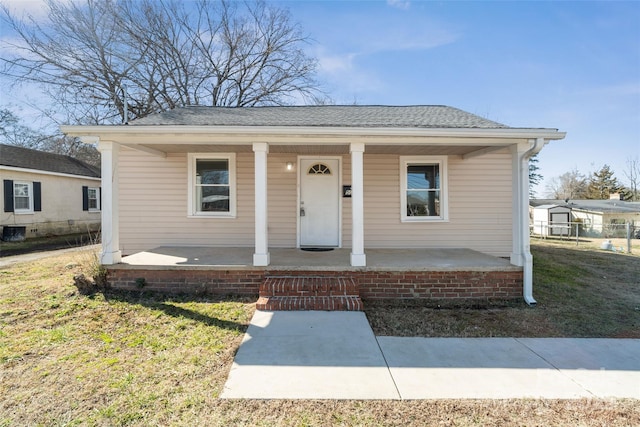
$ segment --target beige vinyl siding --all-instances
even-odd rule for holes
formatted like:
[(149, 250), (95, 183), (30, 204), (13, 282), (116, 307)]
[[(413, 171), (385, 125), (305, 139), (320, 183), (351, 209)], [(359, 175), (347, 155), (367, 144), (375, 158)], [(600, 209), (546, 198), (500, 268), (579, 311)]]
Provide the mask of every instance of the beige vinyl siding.
[[(403, 223), (400, 219), (400, 157), (396, 155), (364, 155), (364, 174), (365, 248), (411, 248), (464, 247), (499, 256), (509, 256), (511, 249), (511, 155), (507, 149), (499, 152), (466, 160), (454, 156), (448, 157), (449, 222)], [(188, 218), (187, 195), (187, 153), (169, 154), (164, 158), (124, 148), (120, 151), (120, 240), (123, 253), (127, 254), (160, 246), (254, 246), (254, 153), (236, 153), (237, 218)], [(270, 247), (293, 247), (297, 246), (298, 183), (297, 154), (268, 154), (268, 230)], [(351, 247), (351, 198), (342, 198), (342, 247)], [(342, 158), (342, 185), (351, 185), (351, 157), (345, 154)], [(292, 162), (297, 166), (294, 171), (286, 171), (286, 162)]]
[[(296, 166), (297, 158), (296, 154), (269, 154), (267, 159), (268, 165), (267, 199), (268, 203), (268, 225), (269, 247), (296, 247), (297, 237), (297, 214), (298, 210), (297, 203), (297, 166), (291, 171), (286, 170), (286, 162), (291, 162)], [(254, 173), (252, 167), (249, 173)]]
[(400, 189), (400, 156), (390, 155), (365, 155), (364, 165), (365, 185), (364, 205), (365, 211), (365, 248), (418, 248), (457, 247), (473, 249), (498, 256), (508, 256), (511, 251), (512, 206), (511, 201), (511, 155), (508, 150), (465, 160), (451, 155), (448, 160), (449, 222), (401, 222)]
[(120, 216), (120, 242), (123, 253), (127, 254), (160, 246), (252, 246), (254, 242), (254, 196), (253, 153), (237, 153), (236, 158), (237, 212), (236, 218), (204, 218), (188, 217), (187, 195), (188, 189), (187, 178), (188, 168), (187, 153), (169, 154), (164, 158), (124, 148), (120, 152), (119, 162)]

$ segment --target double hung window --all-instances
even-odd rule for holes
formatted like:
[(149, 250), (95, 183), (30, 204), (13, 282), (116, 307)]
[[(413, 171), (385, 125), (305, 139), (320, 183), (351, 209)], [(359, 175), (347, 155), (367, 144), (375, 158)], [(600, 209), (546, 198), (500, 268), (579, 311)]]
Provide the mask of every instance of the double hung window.
[(189, 154), (189, 216), (231, 217), (235, 216), (235, 154), (219, 154)]
[(41, 182), (33, 181), (17, 181), (6, 179), (2, 182), (4, 194), (4, 212), (11, 212), (17, 214), (31, 214), (42, 211), (42, 187)]
[(100, 204), (99, 189), (97, 188), (93, 188), (89, 187), (87, 192), (88, 194), (88, 210), (91, 211), (99, 211), (100, 209)]
[(82, 195), (83, 211), (95, 212), (99, 212), (101, 208), (101, 202), (100, 187), (94, 187), (82, 186)]
[(448, 221), (447, 190), (447, 160), (445, 156), (413, 156), (411, 157), (401, 157), (400, 161), (401, 201), (401, 217), (403, 222), (428, 221)]
[(15, 181), (13, 185), (14, 213), (31, 213), (34, 211), (33, 206), (33, 187), (31, 182), (19, 182)]

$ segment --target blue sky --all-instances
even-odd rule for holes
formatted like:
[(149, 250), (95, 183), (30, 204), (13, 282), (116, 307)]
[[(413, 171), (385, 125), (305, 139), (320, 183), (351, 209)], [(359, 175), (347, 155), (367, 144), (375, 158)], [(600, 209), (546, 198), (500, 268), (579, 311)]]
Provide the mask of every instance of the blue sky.
[[(640, 2), (442, 2), (414, 1), (355, 1), (283, 2), (316, 42), (311, 51), (320, 61), (320, 76), (337, 103), (410, 105), (415, 104), (441, 104), (453, 106), (514, 127), (548, 127), (567, 132), (566, 139), (548, 144), (540, 155), (540, 171), (546, 180), (575, 169), (587, 175), (608, 163), (621, 181), (625, 181), (624, 172), (627, 158), (640, 157)], [(544, 196), (544, 183), (538, 187), (538, 195)]]
[[(640, 157), (640, 1), (556, 1), (550, 2), (500, 1), (381, 1), (278, 1), (313, 39), (308, 52), (319, 59), (319, 78), (330, 96), (338, 104), (372, 104), (395, 105), (431, 104), (450, 105), (514, 127), (548, 127), (567, 132), (566, 139), (549, 143), (540, 154), (540, 170), (546, 181), (574, 169), (588, 175), (608, 163), (620, 181), (627, 182), (623, 172), (628, 158)], [(545, 182), (538, 189), (538, 196), (544, 196)]]

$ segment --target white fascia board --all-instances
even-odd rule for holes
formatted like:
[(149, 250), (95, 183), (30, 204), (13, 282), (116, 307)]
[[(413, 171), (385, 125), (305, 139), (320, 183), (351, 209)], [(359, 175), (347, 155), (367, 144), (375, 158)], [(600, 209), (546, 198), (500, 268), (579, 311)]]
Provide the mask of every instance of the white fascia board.
[(0, 170), (14, 171), (18, 172), (39, 174), (42, 175), (48, 175), (86, 180), (101, 181), (101, 178), (92, 177), (80, 175), (69, 174), (49, 171), (45, 171), (36, 169), (23, 168), (7, 166), (0, 166)]
[[(557, 140), (565, 138), (565, 133), (554, 129), (507, 128), (493, 129), (465, 128), (399, 128), (321, 127), (277, 126), (186, 126), (180, 125), (132, 126), (115, 125), (111, 126), (60, 126), (61, 131), (69, 136), (92, 137), (83, 139), (94, 140), (95, 137), (106, 140), (130, 143), (132, 136), (145, 138), (163, 136), (179, 137), (198, 135), (215, 137), (217, 143), (219, 137), (227, 138), (228, 144), (233, 144), (243, 137), (251, 137), (253, 141), (260, 137), (332, 137), (337, 139), (341, 137), (348, 138), (361, 137), (365, 138), (380, 137), (407, 138), (423, 138), (428, 137), (441, 138), (526, 139), (542, 138), (548, 140)], [(174, 139), (165, 143), (176, 143)], [(156, 140), (156, 145), (164, 142)], [(424, 144), (424, 140), (414, 142)]]

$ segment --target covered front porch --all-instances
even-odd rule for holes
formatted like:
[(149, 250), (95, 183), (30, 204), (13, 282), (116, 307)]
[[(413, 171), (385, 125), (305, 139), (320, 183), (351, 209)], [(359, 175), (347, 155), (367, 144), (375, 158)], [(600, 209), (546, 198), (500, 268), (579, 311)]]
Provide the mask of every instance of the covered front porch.
[[(125, 126), (65, 126), (62, 131), (98, 145), (102, 158), (102, 250), (100, 258), (114, 286), (222, 293), (254, 293), (266, 279), (275, 275), (348, 277), (369, 297), (445, 298), (522, 296), (530, 304), (536, 304), (532, 296), (532, 259), (529, 250), (528, 207), (528, 159), (550, 141), (564, 137), (557, 129), (511, 128), (447, 106), (366, 107), (335, 107), (255, 108), (185, 108), (156, 115)], [(302, 247), (333, 247), (334, 251), (305, 253)], [(225, 249), (208, 256), (209, 250), (189, 248), (209, 245)], [(473, 250), (509, 259), (489, 257), (479, 262)], [(469, 248), (469, 252), (444, 253), (443, 248)], [(432, 248), (378, 250), (373, 248)]]
[[(286, 297), (312, 297), (313, 301), (332, 296), (339, 292), (365, 300), (398, 299), (515, 299), (522, 297), (523, 268), (511, 264), (508, 260), (465, 248), (413, 249), (367, 249), (367, 266), (352, 266), (350, 260), (351, 250), (343, 248), (320, 252), (291, 248), (270, 248), (271, 262), (269, 266), (253, 266), (253, 247), (160, 247), (123, 257), (121, 263), (106, 266), (110, 285), (114, 288), (132, 290), (147, 290), (174, 293), (191, 293), (257, 295), (263, 297), (274, 292), (273, 288), (267, 289), (277, 278), (280, 282), (277, 292)], [(334, 283), (347, 283), (345, 289), (332, 288)], [(315, 304), (311, 309), (326, 309)]]

